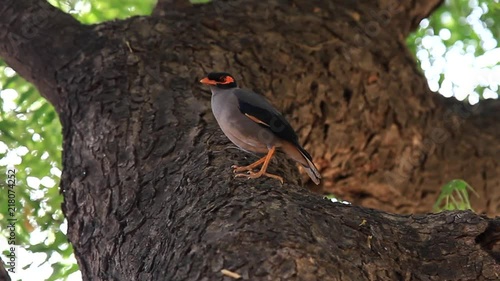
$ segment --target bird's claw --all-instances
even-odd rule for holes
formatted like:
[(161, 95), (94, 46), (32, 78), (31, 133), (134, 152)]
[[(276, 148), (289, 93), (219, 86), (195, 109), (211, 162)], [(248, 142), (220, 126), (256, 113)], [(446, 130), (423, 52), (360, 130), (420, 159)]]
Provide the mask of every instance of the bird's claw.
[(234, 176), (235, 178), (240, 177), (245, 177), (249, 179), (252, 178), (256, 178), (258, 177), (254, 175), (257, 174), (251, 171), (247, 171), (246, 173), (238, 173), (234, 172), (235, 174)]
[(248, 171), (245, 173), (236, 173), (234, 177), (236, 178), (239, 177), (245, 177), (248, 179), (254, 179), (263, 176), (269, 177), (278, 180), (282, 184), (284, 183), (283, 178), (279, 176), (273, 174), (256, 172)]
[(233, 169), (233, 173), (245, 172), (249, 173), (253, 173), (252, 170), (252, 168), (249, 168), (245, 166), (241, 167), (242, 166), (232, 165), (231, 168)]

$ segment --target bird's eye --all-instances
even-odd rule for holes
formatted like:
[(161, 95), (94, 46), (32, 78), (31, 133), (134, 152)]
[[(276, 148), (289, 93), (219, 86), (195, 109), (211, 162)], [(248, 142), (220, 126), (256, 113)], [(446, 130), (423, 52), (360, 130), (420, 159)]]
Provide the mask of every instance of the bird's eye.
[(220, 78), (219, 81), (220, 82), (226, 82), (226, 77), (224, 76)]

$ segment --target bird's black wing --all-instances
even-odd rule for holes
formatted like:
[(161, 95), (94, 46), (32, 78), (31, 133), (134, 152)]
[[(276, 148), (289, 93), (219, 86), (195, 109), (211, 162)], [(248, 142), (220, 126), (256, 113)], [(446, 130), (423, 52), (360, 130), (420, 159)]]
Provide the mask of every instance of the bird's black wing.
[(240, 112), (256, 123), (271, 130), (275, 135), (284, 140), (298, 145), (298, 138), (294, 130), (285, 118), (281, 114), (278, 110), (277, 110), (262, 96), (248, 90), (240, 89), (236, 89), (234, 93), (238, 100)]

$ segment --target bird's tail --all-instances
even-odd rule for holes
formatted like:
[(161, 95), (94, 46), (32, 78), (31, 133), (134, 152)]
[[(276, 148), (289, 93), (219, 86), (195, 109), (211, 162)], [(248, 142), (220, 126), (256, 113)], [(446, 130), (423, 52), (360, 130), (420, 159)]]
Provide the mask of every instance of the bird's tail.
[(298, 162), (302, 165), (305, 170), (314, 183), (318, 185), (321, 179), (321, 176), (318, 170), (312, 161), (312, 158), (310, 154), (296, 142), (295, 143), (284, 141), (282, 143), (282, 149), (289, 157)]
[(303, 167), (309, 176), (316, 185), (320, 184), (321, 176), (318, 170), (312, 161), (312, 157), (311, 156), (305, 149), (300, 146), (297, 146), (298, 149), (300, 153), (306, 161), (307, 165), (305, 165), (301, 163)]

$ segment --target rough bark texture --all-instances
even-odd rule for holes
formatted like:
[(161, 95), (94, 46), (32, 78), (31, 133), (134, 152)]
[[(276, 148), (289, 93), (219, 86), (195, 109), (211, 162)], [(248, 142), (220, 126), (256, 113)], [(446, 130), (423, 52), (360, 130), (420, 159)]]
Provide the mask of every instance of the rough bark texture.
[(5, 268), (3, 261), (0, 258), (0, 281), (11, 281), (11, 279), (8, 273)]
[[(232, 178), (230, 165), (250, 162), (256, 158), (232, 148), (215, 124), (209, 108), (209, 93), (196, 82), (208, 71), (223, 70), (233, 73), (243, 85), (262, 93), (286, 114), (324, 174), (323, 191), (335, 192), (358, 204), (399, 212), (428, 212), (440, 185), (454, 178), (464, 178), (482, 193), (475, 206), (478, 210), (497, 215), (500, 210), (498, 162), (498, 102), (483, 103), (477, 108), (461, 108), (460, 103), (431, 94), (402, 41), (418, 20), (428, 14), (440, 1), (234, 1), (182, 7), (172, 12), (160, 4), (152, 17), (140, 17), (85, 27), (40, 1), (35, 8), (24, 8), (34, 1), (0, 1), (0, 55), (20, 73), (29, 78), (57, 108), (63, 127), (64, 141), (62, 189), (65, 199), (63, 209), (70, 225), (68, 233), (85, 280), (221, 280), (222, 268), (239, 273), (245, 280), (497, 280), (500, 269), (500, 222), (465, 211), (422, 216), (400, 216), (358, 207), (335, 204), (299, 186), (300, 176), (293, 164), (279, 156), (272, 166), (272, 171), (286, 176), (283, 187), (269, 178), (250, 181)], [(37, 26), (39, 32), (50, 35), (30, 37), (19, 43), (3, 40), (20, 29), (10, 23), (39, 16), (37, 10), (49, 10), (55, 23)], [(84, 33), (87, 45), (75, 54), (61, 48), (59, 53), (32, 47), (37, 42), (41, 47), (75, 42)], [(67, 22), (74, 30), (57, 34), (54, 28)], [(53, 66), (42, 65), (50, 60)]]

